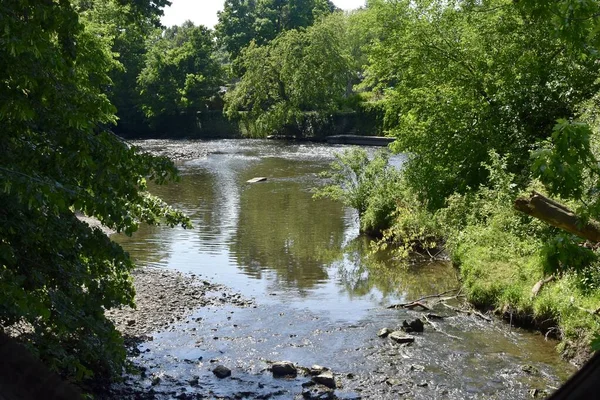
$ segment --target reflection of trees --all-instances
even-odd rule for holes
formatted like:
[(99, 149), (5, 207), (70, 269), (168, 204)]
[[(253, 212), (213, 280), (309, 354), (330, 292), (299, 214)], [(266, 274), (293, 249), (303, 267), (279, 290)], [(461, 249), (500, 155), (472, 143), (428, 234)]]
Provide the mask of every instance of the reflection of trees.
[[(305, 289), (311, 287), (327, 278), (327, 267), (331, 258), (331, 249), (339, 249), (343, 241), (344, 230), (343, 209), (340, 204), (325, 200), (312, 200), (312, 194), (306, 191), (306, 183), (296, 181), (289, 176), (284, 179), (276, 178), (260, 184), (248, 185), (241, 194), (237, 233), (231, 245), (231, 252), (235, 255), (238, 264), (247, 274), (259, 278), (264, 271), (275, 271), (280, 284)], [(290, 164), (285, 171), (289, 174), (301, 176), (306, 173), (299, 171)], [(275, 165), (271, 165), (271, 176), (281, 174), (282, 170)], [(272, 163), (281, 163), (294, 164), (290, 160), (271, 160)], [(257, 177), (266, 171), (253, 171)]]
[(438, 293), (457, 287), (458, 283), (456, 272), (450, 263), (446, 262), (413, 263), (394, 260), (388, 251), (380, 251), (374, 254), (369, 253), (369, 239), (362, 237), (358, 237), (343, 248), (337, 258), (338, 273), (345, 288), (351, 296), (365, 296), (375, 289), (381, 292), (384, 297), (395, 296), (403, 296), (410, 299), (415, 299), (423, 295)]
[(161, 234), (161, 227), (147, 225), (145, 224), (140, 226), (139, 230), (130, 237), (123, 234), (116, 234), (111, 236), (111, 239), (118, 243), (128, 252), (138, 267), (144, 267), (150, 265), (155, 265), (159, 264), (170, 256), (168, 240), (148, 240), (149, 237), (155, 237)]

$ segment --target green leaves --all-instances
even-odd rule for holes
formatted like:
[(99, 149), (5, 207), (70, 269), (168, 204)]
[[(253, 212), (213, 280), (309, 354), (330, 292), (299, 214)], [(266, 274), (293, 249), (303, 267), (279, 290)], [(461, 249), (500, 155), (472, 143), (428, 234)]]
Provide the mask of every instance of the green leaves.
[(213, 54), (215, 50), (212, 34), (208, 29), (202, 26), (196, 27), (189, 21), (180, 27), (176, 26), (167, 29), (163, 34), (157, 31), (157, 37), (152, 41), (145, 60), (145, 65), (137, 79), (138, 88), (141, 96), (141, 107), (153, 125), (159, 125), (162, 117), (167, 117), (183, 113), (193, 114), (206, 109), (217, 94), (222, 83), (223, 72)]
[(551, 194), (567, 198), (581, 199), (585, 189), (585, 179), (591, 168), (595, 173), (599, 172), (597, 162), (591, 151), (590, 140), (592, 132), (587, 124), (569, 121), (562, 119), (554, 126), (551, 139), (543, 144), (542, 148), (532, 153), (533, 163), (532, 168), (534, 176), (540, 179), (546, 186)]
[(345, 96), (347, 86), (351, 80), (351, 61), (346, 39), (347, 22), (342, 14), (333, 14), (305, 30), (293, 30), (283, 33), (267, 45), (259, 46), (253, 42), (243, 52), (238, 61), (245, 71), (240, 81), (225, 97), (225, 111), (229, 118), (241, 119), (251, 136), (264, 136), (275, 133), (290, 132), (310, 135), (312, 118), (319, 119), (326, 118), (333, 112), (339, 110)]
[[(0, 298), (0, 323), (4, 329), (18, 325), (28, 327), (29, 334), (21, 338), (47, 364), (74, 379), (84, 379), (94, 374), (110, 377), (120, 374), (125, 358), (123, 342), (112, 324), (104, 315), (105, 309), (134, 304), (130, 272), (134, 266), (127, 254), (100, 231), (78, 220), (74, 212), (81, 212), (118, 231), (132, 233), (140, 223), (164, 223), (189, 227), (189, 220), (181, 213), (145, 193), (147, 178), (161, 184), (177, 177), (176, 169), (170, 161), (140, 153), (107, 130), (105, 126), (115, 121), (114, 110), (105, 93), (111, 82), (109, 72), (119, 66), (111, 49), (113, 29), (91, 18), (81, 25), (75, 6), (83, 13), (93, 10), (82, 9), (82, 2), (33, 2), (21, 0), (6, 0), (0, 10), (0, 57), (0, 97), (2, 130), (0, 134)], [(143, 1), (131, 1), (131, 7), (143, 6)]]

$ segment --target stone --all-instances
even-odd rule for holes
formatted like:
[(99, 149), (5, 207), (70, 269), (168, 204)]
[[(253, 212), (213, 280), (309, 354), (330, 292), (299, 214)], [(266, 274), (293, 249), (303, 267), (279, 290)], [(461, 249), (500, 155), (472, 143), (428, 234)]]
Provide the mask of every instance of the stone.
[(302, 395), (304, 399), (311, 400), (327, 400), (331, 399), (332, 400), (336, 398), (334, 392), (331, 390), (324, 390), (317, 388), (315, 389), (307, 389), (303, 390)]
[(419, 319), (418, 318), (410, 322), (404, 321), (403, 320), (403, 325), (402, 329), (406, 332), (423, 332), (424, 330), (424, 326), (423, 322)]
[(222, 379), (231, 376), (231, 370), (228, 368), (222, 365), (217, 365), (212, 371), (215, 376), (217, 376), (217, 378)]
[(389, 334), (393, 332), (393, 330), (389, 328), (385, 327), (387, 328), (383, 328), (378, 331), (377, 336), (381, 338), (385, 338), (388, 337)]
[(312, 380), (317, 383), (321, 384), (331, 389), (335, 389), (336, 387), (336, 383), (332, 372), (328, 371), (326, 371), (314, 377), (313, 376)]
[(395, 331), (391, 333), (390, 333), (388, 337), (394, 341), (398, 343), (410, 343), (414, 342), (415, 338), (413, 336), (407, 335), (404, 332), (400, 331)]
[(326, 371), (328, 371), (328, 368), (318, 365), (314, 365), (312, 366), (311, 366), (309, 371), (310, 375), (314, 375), (312, 376), (318, 375)]
[(271, 369), (274, 377), (295, 377), (297, 374), (297, 369), (292, 362), (286, 361), (282, 361), (280, 362), (276, 362), (272, 364)]

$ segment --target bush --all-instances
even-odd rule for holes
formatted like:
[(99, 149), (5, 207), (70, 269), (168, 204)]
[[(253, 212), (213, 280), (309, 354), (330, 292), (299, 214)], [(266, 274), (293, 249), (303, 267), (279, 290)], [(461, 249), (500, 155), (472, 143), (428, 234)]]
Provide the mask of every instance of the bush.
[(330, 169), (320, 175), (324, 178), (329, 179), (329, 183), (316, 191), (315, 197), (328, 197), (332, 199), (342, 201), (344, 205), (356, 209), (359, 215), (361, 232), (371, 236), (378, 236), (391, 225), (393, 218), (393, 213), (396, 208), (401, 179), (401, 173), (389, 164), (389, 153), (382, 151), (377, 152), (373, 158), (369, 159), (367, 152), (360, 148), (355, 148), (335, 155), (335, 160), (330, 164)]

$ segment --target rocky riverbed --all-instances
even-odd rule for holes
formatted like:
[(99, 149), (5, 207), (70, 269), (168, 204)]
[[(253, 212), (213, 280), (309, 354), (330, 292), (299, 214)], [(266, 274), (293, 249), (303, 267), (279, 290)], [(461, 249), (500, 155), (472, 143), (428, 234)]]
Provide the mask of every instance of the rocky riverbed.
[[(384, 330), (375, 322), (357, 325), (340, 325), (308, 310), (301, 312), (277, 303), (260, 304), (200, 277), (156, 268), (143, 268), (133, 272), (137, 296), (137, 309), (112, 310), (109, 316), (128, 340), (134, 372), (123, 375), (125, 379), (97, 397), (101, 399), (351, 399), (431, 399), (496, 398), (500, 399), (541, 398), (560, 384), (563, 378), (555, 376), (537, 360), (525, 364), (514, 356), (499, 350), (504, 344), (485, 344), (486, 332), (505, 331), (504, 341), (519, 340), (506, 330), (501, 321), (489, 322), (475, 316), (441, 313), (445, 318), (436, 320), (434, 327), (426, 322), (421, 326), (425, 314), (415, 311), (402, 312), (409, 322), (390, 320), (390, 309), (375, 310), (390, 328)], [(494, 372), (482, 382), (477, 382), (483, 365), (491, 363), (498, 367), (485, 369), (485, 373)], [(324, 359), (321, 352), (334, 346), (337, 359)], [(479, 353), (472, 353), (473, 341), (482, 346)], [(453, 342), (453, 347), (444, 348), (447, 342)]]
[[(264, 141), (221, 141), (199, 142), (151, 140), (134, 143), (153, 153), (172, 157), (182, 169), (182, 181), (170, 188), (155, 188), (158, 195), (189, 213), (198, 229), (190, 230), (143, 228), (131, 238), (115, 237), (140, 265), (153, 265), (134, 272), (138, 309), (122, 309), (110, 315), (128, 340), (132, 370), (124, 374), (122, 381), (96, 397), (103, 399), (440, 399), (517, 399), (541, 397), (560, 385), (574, 369), (560, 361), (552, 345), (542, 337), (510, 326), (498, 319), (459, 312), (438, 304), (429, 310), (387, 308), (391, 303), (401, 302), (459, 287), (454, 269), (447, 263), (405, 268), (383, 258), (374, 266), (367, 263), (360, 242), (350, 243), (359, 232), (353, 214), (324, 202), (313, 205), (309, 191), (316, 183), (314, 177), (332, 158), (332, 150), (326, 146), (301, 144), (290, 146)], [(255, 176), (269, 176), (268, 182), (249, 185), (246, 181)]]

